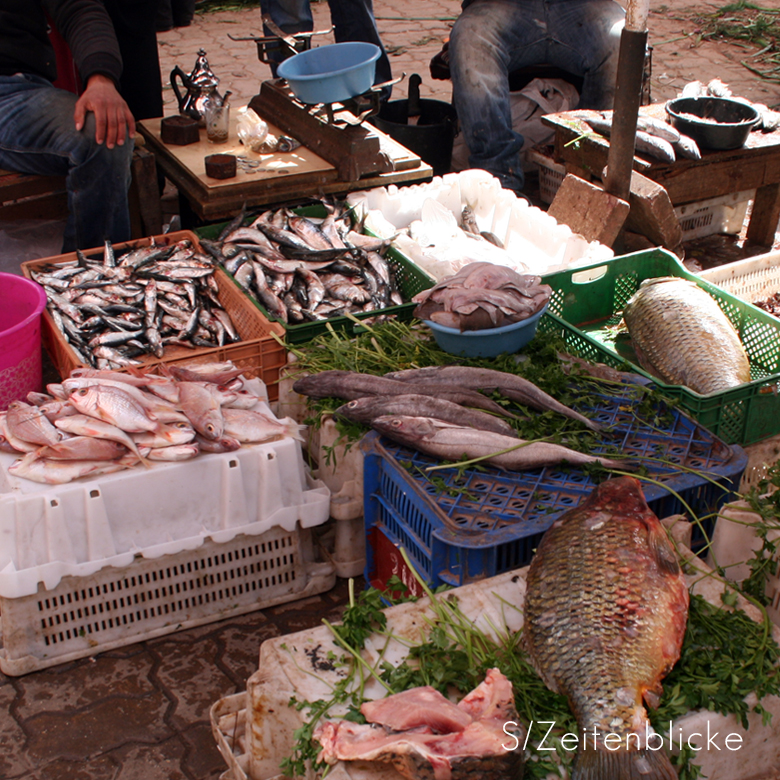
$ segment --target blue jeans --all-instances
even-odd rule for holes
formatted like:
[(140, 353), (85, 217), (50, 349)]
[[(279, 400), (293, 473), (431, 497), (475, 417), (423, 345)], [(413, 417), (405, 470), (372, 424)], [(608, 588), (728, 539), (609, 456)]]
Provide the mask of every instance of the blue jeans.
[[(392, 75), (388, 56), (381, 41), (374, 16), (372, 0), (328, 0), (331, 19), (334, 29), (334, 38), (337, 43), (355, 41), (373, 43), (380, 48), (381, 53), (376, 65), (375, 84), (391, 81)], [(289, 34), (313, 31), (313, 21), (310, 4), (310, 0), (261, 0), (262, 13), (270, 15), (276, 25)], [(387, 88), (382, 91), (381, 100), (388, 100), (393, 88)], [(269, 59), (276, 61), (275, 55), (269, 52)], [(270, 31), (266, 29), (265, 34), (270, 36)], [(271, 65), (275, 76), (275, 67)]]
[(0, 167), (22, 173), (66, 177), (69, 216), (64, 233), (63, 252), (102, 246), (106, 238), (115, 243), (129, 240), (131, 236), (127, 193), (130, 184), (133, 147), (132, 139), (126, 139), (124, 145), (110, 149), (95, 142), (94, 116), (90, 113), (82, 131), (75, 130), (74, 111), (77, 95), (54, 87), (47, 80), (33, 75), (0, 76)]
[(614, 98), (620, 39), (624, 17), (624, 10), (612, 0), (474, 0), (465, 9), (454, 25), (449, 46), (453, 97), (465, 143), (470, 151), (469, 162), (471, 167), (484, 169), (496, 176), (505, 188), (521, 192), (524, 182), (519, 152), (523, 144), (523, 137), (512, 129), (508, 75), (512, 72), (527, 66), (545, 64), (558, 67), (584, 79), (579, 108), (610, 109)]

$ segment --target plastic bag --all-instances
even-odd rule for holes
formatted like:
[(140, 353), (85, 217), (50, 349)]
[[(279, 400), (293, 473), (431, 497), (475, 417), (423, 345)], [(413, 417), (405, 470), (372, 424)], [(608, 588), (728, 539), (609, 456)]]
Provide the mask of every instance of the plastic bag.
[(241, 142), (253, 152), (259, 152), (262, 150), (268, 135), (268, 126), (249, 106), (245, 106), (238, 109), (237, 130), (238, 136)]

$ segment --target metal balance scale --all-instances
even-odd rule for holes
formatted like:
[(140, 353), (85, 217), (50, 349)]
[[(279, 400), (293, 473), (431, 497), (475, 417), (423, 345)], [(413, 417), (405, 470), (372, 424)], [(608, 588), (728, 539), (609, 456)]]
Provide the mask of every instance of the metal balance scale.
[[(403, 75), (394, 80), (373, 86), (365, 92), (342, 102), (307, 104), (295, 97), (284, 79), (277, 78), (262, 82), (260, 92), (250, 100), (249, 107), (278, 127), (283, 133), (296, 139), (336, 168), (342, 181), (356, 181), (367, 174), (378, 174), (399, 170), (398, 161), (394, 161), (381, 147), (381, 141), (376, 129), (364, 126), (364, 121), (379, 112), (381, 90), (402, 80)], [(312, 36), (326, 34), (331, 30), (286, 35), (268, 16), (263, 16), (263, 23), (275, 34), (264, 37), (230, 38), (236, 41), (252, 40), (256, 43), (260, 62), (278, 64), (280, 53), (283, 59), (310, 49)], [(410, 161), (409, 167), (414, 167), (414, 161)], [(270, 59), (274, 52), (277, 59)]]

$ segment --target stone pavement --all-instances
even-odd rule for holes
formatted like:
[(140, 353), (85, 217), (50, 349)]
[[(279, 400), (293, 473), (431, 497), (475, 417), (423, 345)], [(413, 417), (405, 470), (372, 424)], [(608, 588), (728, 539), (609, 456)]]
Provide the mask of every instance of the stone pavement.
[[(216, 780), (225, 769), (209, 729), (208, 708), (220, 697), (244, 690), (247, 677), (256, 669), (259, 646), (266, 639), (319, 625), (323, 617), (336, 621), (347, 599), (347, 582), (341, 579), (330, 593), (141, 643), (18, 678), (0, 677), (0, 779), (14, 780)], [(653, 56), (652, 95), (657, 101), (674, 97), (685, 82), (720, 77), (737, 94), (774, 106), (780, 104), (780, 86), (759, 80), (744, 64), (756, 52), (734, 45), (699, 41), (693, 8), (712, 13), (723, 3), (676, 0), (673, 9), (653, 1), (649, 24)], [(197, 15), (191, 26), (159, 34), (160, 57), (165, 80), (166, 114), (176, 113), (175, 100), (167, 80), (175, 64), (190, 72), (199, 48), (204, 47), (223, 88), (233, 90), (232, 106), (244, 105), (259, 89), (260, 83), (271, 75), (266, 65), (259, 62), (253, 41), (234, 42), (227, 38), (262, 34), (258, 8)], [(450, 83), (430, 80), (427, 63), (438, 52), (459, 9), (459, 0), (374, 0), (379, 29), (390, 54), (395, 75), (417, 73), (423, 77), (422, 96), (449, 101)], [(326, 29), (329, 25), (326, 3), (315, 2), (315, 29)], [(394, 98), (406, 97), (406, 80), (395, 87)]]

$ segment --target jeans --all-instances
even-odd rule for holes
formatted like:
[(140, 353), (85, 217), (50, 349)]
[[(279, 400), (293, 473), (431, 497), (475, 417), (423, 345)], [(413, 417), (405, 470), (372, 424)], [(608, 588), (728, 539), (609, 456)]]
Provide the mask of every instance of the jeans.
[(69, 216), (64, 233), (63, 252), (102, 246), (106, 238), (115, 243), (129, 240), (131, 236), (127, 193), (130, 184), (133, 143), (128, 137), (123, 145), (110, 149), (95, 142), (94, 116), (89, 113), (82, 131), (76, 131), (73, 115), (77, 96), (73, 93), (55, 88), (46, 80), (37, 75), (0, 76), (0, 167), (23, 173), (66, 177)]
[[(381, 41), (374, 16), (372, 0), (328, 0), (331, 19), (334, 29), (334, 38), (337, 43), (355, 41), (372, 43), (378, 46), (381, 52), (376, 64), (375, 84), (391, 81), (392, 75), (388, 56)], [(313, 21), (310, 4), (310, 0), (261, 0), (262, 13), (270, 15), (276, 25), (288, 34), (313, 31)], [(382, 89), (381, 100), (389, 100), (392, 87)], [(281, 61), (281, 55), (277, 58), (274, 52), (269, 51), (269, 59), (275, 62)], [(270, 31), (266, 29), (264, 34), (271, 35)], [(271, 71), (276, 75), (274, 64)]]
[(624, 10), (613, 0), (475, 0), (464, 9), (454, 26), (449, 45), (453, 99), (469, 154), (470, 167), (484, 169), (496, 176), (504, 187), (521, 192), (524, 182), (520, 153), (524, 138), (512, 128), (508, 75), (512, 72), (527, 66), (545, 64), (558, 67), (584, 79), (579, 108), (610, 109), (614, 99), (620, 39), (624, 17)]

